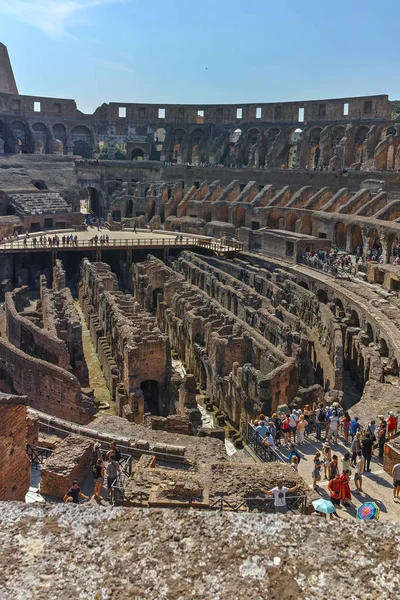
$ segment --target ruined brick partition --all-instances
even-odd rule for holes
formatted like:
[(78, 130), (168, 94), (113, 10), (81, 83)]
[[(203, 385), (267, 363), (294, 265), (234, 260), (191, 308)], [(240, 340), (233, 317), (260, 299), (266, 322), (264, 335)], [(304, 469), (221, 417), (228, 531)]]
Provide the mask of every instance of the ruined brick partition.
[(7, 328), (7, 336), (10, 343), (32, 357), (37, 358), (55, 365), (67, 370), (70, 362), (69, 355), (65, 343), (58, 338), (55, 331), (48, 331), (40, 328), (26, 318), (17, 311), (17, 306), (20, 312), (27, 303), (27, 295), (28, 289), (25, 285), (23, 288), (17, 288), (10, 293), (6, 293), (5, 301)]
[[(70, 289), (65, 286), (65, 271), (63, 271), (61, 261), (57, 261), (58, 265), (53, 268), (53, 279), (55, 283), (55, 290), (47, 288), (47, 278), (43, 275), (40, 276), (40, 293), (43, 324), (44, 330), (59, 340), (68, 353), (68, 361), (73, 372), (79, 380), (83, 387), (87, 387), (89, 383), (88, 370), (83, 350), (82, 333), (82, 326), (79, 315), (75, 307), (73, 298)], [(63, 288), (57, 289), (60, 284), (63, 284)]]
[(244, 430), (249, 420), (257, 417), (260, 412), (271, 414), (279, 404), (286, 403), (295, 396), (297, 389), (297, 373), (294, 360), (268, 341), (259, 333), (196, 287), (185, 282), (184, 278), (155, 258), (149, 258), (146, 262), (135, 265), (134, 276), (135, 297), (146, 307), (153, 303), (154, 292), (160, 289), (157, 311), (157, 318), (160, 329), (167, 332), (172, 346), (216, 404), (226, 411), (233, 423)]
[(27, 400), (26, 396), (17, 396), (0, 392), (0, 452), (2, 459), (2, 466), (0, 470), (0, 501), (10, 500), (15, 500), (24, 501), (28, 490), (29, 492), (31, 464), (26, 452), (27, 436), (27, 410), (26, 408)]
[(4, 339), (0, 337), (0, 383), (7, 391), (14, 390), (19, 394), (23, 394), (29, 396), (29, 405), (38, 410), (63, 419), (85, 424), (89, 422), (94, 410), (93, 402), (82, 395), (81, 387), (77, 378), (72, 374), (60, 367), (30, 356), (17, 348)]
[(171, 355), (168, 337), (159, 330), (154, 317), (142, 309), (133, 296), (119, 292), (116, 277), (111, 271), (109, 266), (103, 263), (91, 263), (85, 258), (82, 264), (82, 278), (80, 284), (79, 296), (83, 312), (109, 388), (116, 402), (118, 414), (141, 423), (145, 411), (165, 416), (176, 412), (175, 399), (170, 380), (172, 374)]

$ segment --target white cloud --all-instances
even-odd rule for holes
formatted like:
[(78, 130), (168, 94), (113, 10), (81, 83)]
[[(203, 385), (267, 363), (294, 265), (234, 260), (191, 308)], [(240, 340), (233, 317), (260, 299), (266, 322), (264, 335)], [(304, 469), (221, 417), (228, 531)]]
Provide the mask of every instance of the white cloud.
[(66, 32), (66, 24), (69, 18), (77, 14), (102, 5), (121, 3), (130, 0), (0, 0), (0, 14), (12, 16), (18, 20), (29, 24), (39, 29), (49, 36), (55, 38), (62, 37)]
[(117, 71), (122, 71), (129, 72), (133, 73), (135, 71), (129, 67), (121, 63), (112, 61), (110, 60), (101, 60), (103, 61), (99, 61), (99, 64), (104, 67), (107, 68)]

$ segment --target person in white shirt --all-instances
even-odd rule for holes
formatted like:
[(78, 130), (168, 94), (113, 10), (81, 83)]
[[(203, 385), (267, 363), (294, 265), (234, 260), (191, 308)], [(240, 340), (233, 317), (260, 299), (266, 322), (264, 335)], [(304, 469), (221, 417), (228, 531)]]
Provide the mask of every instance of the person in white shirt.
[(337, 444), (338, 431), (339, 423), (339, 418), (336, 411), (333, 411), (332, 415), (329, 418), (328, 430), (327, 435), (327, 440), (329, 441), (331, 437), (332, 435), (334, 439), (334, 443)]
[(285, 487), (282, 480), (277, 480), (277, 486), (269, 490), (260, 490), (267, 495), (274, 495), (274, 501), (275, 511), (278, 513), (285, 514), (287, 511), (286, 498), (286, 494), (296, 491), (300, 487), (300, 483), (291, 488)]

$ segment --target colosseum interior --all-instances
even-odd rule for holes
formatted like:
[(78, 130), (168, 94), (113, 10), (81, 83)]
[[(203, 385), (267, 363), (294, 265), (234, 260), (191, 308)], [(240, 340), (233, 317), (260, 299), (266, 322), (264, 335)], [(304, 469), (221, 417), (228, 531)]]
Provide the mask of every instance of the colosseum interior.
[[(75, 478), (83, 489), (90, 489), (93, 442), (99, 442), (105, 453), (114, 440), (122, 452), (122, 470), (112, 491), (112, 505), (130, 507), (124, 518), (140, 541), (146, 529), (160, 535), (155, 522), (169, 519), (163, 509), (187, 509), (170, 528), (176, 541), (198, 530), (211, 539), (232, 521), (231, 512), (274, 512), (264, 493), (281, 478), (288, 487), (299, 486), (291, 504), (292, 512), (310, 514), (317, 496), (304, 469), (297, 472), (288, 465), (286, 450), (272, 451), (255, 439), (254, 423), (260, 416), (336, 403), (366, 423), (389, 411), (400, 412), (400, 123), (394, 120), (388, 95), (275, 104), (199, 105), (104, 104), (91, 115), (81, 113), (73, 100), (19, 95), (11, 73), (0, 92), (0, 444), (3, 456), (14, 456), (0, 471), (0, 500), (60, 502)], [(61, 530), (70, 518), (65, 506), (63, 526), (50, 506), (28, 507), (17, 509), (27, 516), (32, 537), (39, 525)], [(400, 444), (396, 438), (386, 443), (383, 459), (376, 459), (375, 471), (390, 480), (391, 468), (400, 461)], [(262, 516), (235, 514), (251, 541)], [(316, 258), (334, 248), (337, 258), (351, 257), (351, 265), (327, 266)], [(389, 525), (375, 525), (374, 542), (390, 551)], [(106, 517), (93, 516), (97, 534), (109, 538), (111, 548), (118, 548), (119, 538), (103, 529)], [(398, 520), (398, 506), (382, 497), (381, 520)], [(285, 521), (266, 521), (282, 539), (294, 532)], [(4, 547), (11, 548), (7, 504), (1, 515)], [(303, 451), (308, 473), (317, 444)], [(328, 541), (334, 535), (321, 523), (312, 526)], [(378, 476), (368, 498), (379, 503), (379, 485)], [(223, 511), (217, 524), (211, 516), (215, 510)], [(363, 532), (362, 546), (366, 548), (370, 533)], [(303, 532), (311, 531), (311, 522), (303, 523)], [(2, 45), (0, 59), (9, 61)], [(354, 523), (347, 530), (360, 535)], [(281, 547), (286, 557), (293, 549)], [(190, 552), (184, 552), (190, 570)]]

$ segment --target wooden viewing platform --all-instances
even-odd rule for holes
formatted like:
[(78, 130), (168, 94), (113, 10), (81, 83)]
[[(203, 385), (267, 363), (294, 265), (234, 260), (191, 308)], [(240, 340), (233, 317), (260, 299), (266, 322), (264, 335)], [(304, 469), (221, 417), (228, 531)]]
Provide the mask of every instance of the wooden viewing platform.
[[(89, 249), (93, 251), (114, 250), (149, 249), (191, 248), (195, 247), (208, 249), (219, 255), (228, 255), (243, 250), (243, 245), (236, 241), (227, 241), (195, 236), (157, 234), (122, 232), (115, 232), (107, 230), (98, 231), (93, 229), (85, 232), (78, 232), (61, 230), (49, 232), (39, 232), (31, 235), (27, 238), (21, 236), (17, 239), (10, 241), (6, 240), (0, 243), (0, 254), (41, 252), (78, 251)], [(62, 237), (72, 235), (77, 237), (77, 243), (62, 243)], [(98, 239), (103, 235), (109, 236), (108, 242), (101, 243), (93, 239), (97, 235)], [(59, 239), (58, 243), (49, 243), (48, 238), (52, 239), (56, 234)], [(40, 244), (40, 236), (46, 239)]]

